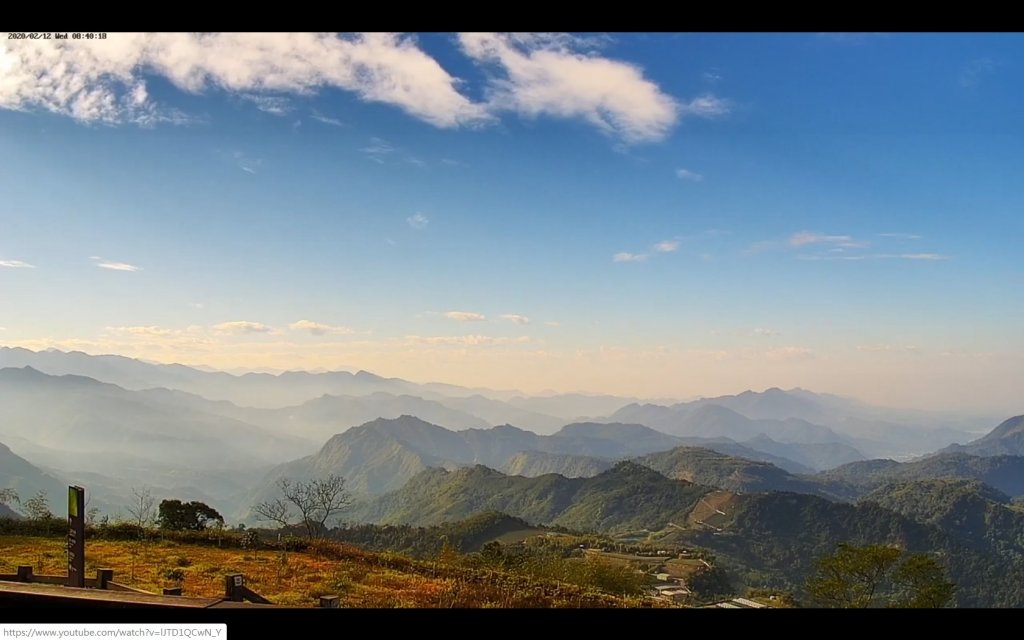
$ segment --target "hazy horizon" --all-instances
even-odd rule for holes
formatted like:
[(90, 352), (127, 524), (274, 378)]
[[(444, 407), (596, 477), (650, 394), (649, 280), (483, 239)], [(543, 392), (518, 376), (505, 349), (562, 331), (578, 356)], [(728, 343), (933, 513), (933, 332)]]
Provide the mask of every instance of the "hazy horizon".
[(1020, 414), (1024, 359), (1024, 272), (1019, 261), (1023, 85), (1020, 34), (682, 34), (543, 35), (111, 34), (103, 41), (0, 40), (0, 297), (0, 346), (84, 351), (228, 370), (358, 370), (415, 381), (504, 389), (684, 398), (793, 387), (850, 396), (883, 406)]

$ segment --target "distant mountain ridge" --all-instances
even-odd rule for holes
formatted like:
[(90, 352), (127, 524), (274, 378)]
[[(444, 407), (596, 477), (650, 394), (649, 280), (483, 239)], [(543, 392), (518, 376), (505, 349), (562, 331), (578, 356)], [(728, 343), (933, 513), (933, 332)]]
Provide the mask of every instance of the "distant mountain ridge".
[(1007, 419), (986, 435), (965, 445), (953, 444), (942, 451), (952, 453), (957, 452), (981, 456), (1013, 455), (1017, 456), (1024, 455), (1024, 415), (1020, 415)]
[(855, 499), (891, 483), (913, 481), (947, 479), (960, 479), (977, 480), (1012, 496), (1024, 496), (1024, 456), (976, 456), (963, 453), (943, 453), (914, 461), (901, 463), (891, 460), (872, 460), (852, 463), (815, 475), (814, 479), (822, 483), (827, 491), (851, 499)]
[(357, 493), (374, 495), (401, 488), (410, 478), (429, 467), (455, 468), (461, 466), (479, 464), (494, 468), (504, 467), (516, 454), (533, 451), (552, 454), (619, 459), (671, 448), (679, 444), (680, 440), (640, 425), (583, 423), (567, 425), (553, 435), (543, 436), (508, 425), (490, 428), (455, 431), (407, 415), (394, 419), (378, 419), (340, 433), (329, 439), (317, 453), (279, 466), (268, 473), (250, 498), (248, 505), (272, 495), (277, 478), (286, 477), (299, 479), (334, 473), (345, 476), (351, 489)]
[(645, 455), (634, 459), (636, 463), (649, 467), (671, 478), (680, 479), (737, 493), (748, 493), (782, 491), (818, 495), (832, 498), (821, 485), (813, 480), (793, 475), (771, 464), (727, 455), (718, 452), (696, 447), (679, 447), (672, 450)]
[[(21, 500), (26, 500), (42, 490), (47, 496), (53, 510), (60, 511), (61, 500), (67, 500), (67, 483), (35, 466), (27, 460), (19, 456), (4, 444), (0, 442), (0, 489), (13, 489)], [(4, 507), (0, 504), (0, 517), (4, 517)]]
[[(856, 400), (798, 389), (783, 391), (777, 387), (761, 392), (747, 391), (740, 394), (701, 399), (672, 405), (630, 404), (609, 416), (608, 420), (642, 423), (670, 434), (684, 436), (727, 437), (746, 444), (748, 440), (762, 436), (783, 444), (832, 444), (834, 459), (828, 461), (827, 449), (816, 453), (827, 457), (811, 465), (821, 469), (850, 455), (890, 456), (928, 453), (969, 436), (966, 431), (950, 428), (943, 423), (933, 427), (929, 422), (938, 420), (938, 415), (884, 409), (867, 405)], [(796, 460), (800, 455), (791, 453), (785, 457)], [(835, 448), (840, 444), (849, 449)], [(799, 460), (805, 464), (814, 460)]]
[(645, 527), (662, 528), (673, 519), (685, 521), (689, 513), (710, 488), (679, 480), (672, 480), (646, 467), (628, 462), (620, 462), (610, 469), (592, 478), (568, 478), (553, 474), (530, 478), (506, 475), (481, 465), (454, 470), (430, 469), (418, 475), (401, 490), (377, 498), (350, 511), (348, 515), (353, 521), (386, 524), (405, 524), (428, 526), (465, 518), (481, 511), (499, 511), (535, 524), (559, 525), (579, 530), (613, 532)]
[(316, 373), (289, 371), (278, 374), (260, 373), (233, 374), (175, 364), (156, 364), (116, 355), (91, 355), (76, 351), (66, 352), (57, 350), (33, 351), (17, 347), (0, 347), (0, 367), (21, 368), (27, 366), (51, 375), (78, 375), (117, 385), (128, 390), (163, 388), (189, 392), (211, 400), (226, 400), (240, 406), (270, 409), (299, 405), (322, 396), (363, 396), (378, 392), (400, 396), (407, 395), (435, 401), (453, 401), (447, 406), (478, 415), (487, 414), (486, 420), (493, 424), (509, 422), (540, 430), (549, 430), (582, 416), (602, 416), (638, 399), (603, 395), (563, 394), (541, 397), (528, 397), (520, 392), (463, 387), (439, 383), (418, 384), (398, 378), (387, 378), (365, 371), (335, 371)]

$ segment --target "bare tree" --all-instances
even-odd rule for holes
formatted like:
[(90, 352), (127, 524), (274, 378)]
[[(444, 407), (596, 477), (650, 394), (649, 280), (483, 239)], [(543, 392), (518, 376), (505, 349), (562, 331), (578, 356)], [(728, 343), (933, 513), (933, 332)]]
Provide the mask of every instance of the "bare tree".
[(258, 519), (276, 522), (283, 527), (288, 526), (291, 520), (291, 505), (298, 511), (299, 520), (306, 529), (307, 537), (312, 540), (320, 536), (326, 528), (327, 521), (351, 503), (351, 496), (345, 489), (345, 479), (341, 476), (331, 474), (323, 478), (293, 482), (287, 478), (282, 478), (276, 482), (283, 497), (261, 503), (253, 507)]
[(0, 489), (0, 506), (5, 506), (22, 503), (16, 491), (11, 488)]
[(45, 491), (39, 490), (36, 494), (22, 503), (26, 514), (30, 520), (46, 520), (54, 517), (50, 510), (48, 497)]
[(155, 500), (151, 492), (148, 488), (133, 487), (132, 491), (134, 498), (130, 505), (125, 508), (132, 517), (131, 521), (138, 527), (140, 536), (141, 537), (144, 530), (152, 526), (155, 522), (156, 517)]
[(132, 487), (133, 500), (126, 508), (131, 517), (131, 521), (137, 528), (138, 540), (130, 544), (130, 555), (131, 559), (130, 570), (130, 579), (134, 581), (136, 564), (139, 548), (143, 543), (147, 529), (155, 524), (156, 516), (155, 499), (149, 489), (145, 487)]
[(262, 502), (253, 506), (252, 509), (256, 516), (257, 520), (276, 523), (281, 527), (285, 527), (289, 526), (291, 519), (290, 509), (287, 503), (280, 497), (275, 499)]

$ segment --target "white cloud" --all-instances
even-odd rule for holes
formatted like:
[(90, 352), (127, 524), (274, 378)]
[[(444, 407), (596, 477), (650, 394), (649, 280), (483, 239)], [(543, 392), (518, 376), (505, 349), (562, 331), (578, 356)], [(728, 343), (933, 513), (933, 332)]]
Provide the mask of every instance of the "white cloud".
[(217, 324), (212, 327), (215, 333), (226, 335), (234, 335), (258, 333), (269, 333), (273, 331), (272, 327), (259, 322), (247, 321), (230, 321)]
[(341, 120), (328, 116), (327, 116), (315, 111), (309, 116), (313, 119), (325, 124), (333, 126), (340, 127), (344, 126), (344, 124)]
[(299, 320), (289, 325), (289, 329), (296, 331), (308, 331), (310, 334), (320, 336), (328, 334), (351, 334), (355, 332), (352, 328), (344, 326), (334, 326), (307, 320)]
[(654, 82), (646, 78), (638, 66), (602, 57), (589, 50), (593, 42), (565, 35), (532, 34), (462, 33), (458, 36), (463, 52), (476, 61), (500, 70), (500, 74), (491, 78), (488, 93), (488, 106), (495, 111), (508, 110), (530, 118), (544, 115), (563, 118), (582, 118), (604, 132), (630, 143), (662, 140), (667, 136), (682, 112), (705, 116), (707, 110), (683, 108)]
[(112, 261), (107, 260), (97, 256), (91, 256), (90, 259), (94, 261), (97, 267), (110, 270), (129, 272), (136, 272), (142, 270), (142, 268), (128, 263)]
[(28, 269), (36, 268), (35, 266), (26, 262), (19, 260), (0, 260), (0, 267), (7, 268), (30, 268)]
[(701, 174), (684, 168), (680, 168), (676, 170), (676, 176), (680, 179), (695, 182), (699, 182), (704, 180), (704, 176)]
[(762, 328), (758, 327), (753, 330), (752, 333), (753, 336), (764, 337), (770, 337), (777, 336), (778, 332), (774, 330), (766, 328)]
[(523, 315), (515, 314), (504, 314), (500, 316), (503, 320), (504, 319), (520, 325), (525, 325), (530, 323), (529, 317)]
[(406, 219), (407, 223), (414, 229), (423, 229), (429, 224), (429, 220), (424, 214), (420, 213), (416, 213)]
[(204, 304), (200, 302), (192, 302), (188, 305), (194, 308), (200, 310), (204, 309)]
[(375, 137), (371, 137), (370, 142), (367, 146), (359, 149), (362, 152), (369, 156), (373, 160), (379, 163), (384, 163), (383, 157), (392, 154), (396, 151), (395, 147), (385, 140)]
[(713, 69), (705, 72), (701, 74), (702, 79), (707, 82), (712, 83), (716, 83), (722, 81), (723, 77), (718, 71)]
[(680, 105), (680, 113), (684, 116), (689, 115), (706, 118), (718, 118), (730, 114), (732, 106), (731, 102), (725, 99), (719, 98), (709, 94), (705, 94)]
[(940, 261), (950, 259), (950, 257), (945, 255), (933, 253), (909, 253), (907, 254), (869, 254), (847, 255), (802, 255), (797, 258), (801, 260), (829, 260), (852, 261), (879, 260), (891, 260), (895, 259), (908, 260)]
[(658, 242), (651, 246), (648, 253), (619, 252), (613, 255), (613, 262), (642, 262), (646, 261), (654, 255), (665, 253), (671, 253), (677, 251), (680, 245), (680, 241), (675, 239)]
[(182, 335), (183, 331), (176, 329), (163, 328), (156, 326), (123, 326), (119, 327), (107, 327), (103, 330), (109, 334), (114, 334), (126, 336), (130, 336), (156, 338), (162, 338)]
[(283, 116), (292, 111), (291, 101), (287, 98), (281, 96), (277, 96), (256, 94), (241, 94), (244, 99), (253, 103), (261, 111), (277, 116)]
[(144, 76), (155, 73), (189, 94), (216, 88), (242, 94), (263, 93), (309, 95), (322, 88), (336, 88), (355, 93), (361, 100), (389, 104), (438, 127), (457, 127), (492, 119), (483, 105), (475, 103), (457, 91), (458, 81), (418, 47), (413, 37), (387, 33), (344, 35), (320, 33), (111, 33), (106, 40), (1, 40), (0, 53), (0, 108), (23, 110), (38, 108), (71, 117), (81, 122), (114, 124), (127, 122), (145, 125), (188, 120), (179, 112), (154, 103), (146, 89)]
[(646, 254), (638, 254), (627, 252), (620, 252), (613, 255), (613, 262), (639, 262), (646, 261), (650, 257)]
[(544, 323), (546, 326), (553, 327), (560, 327), (561, 323), (557, 321), (547, 321)]
[(376, 137), (371, 137), (368, 145), (359, 149), (362, 153), (366, 154), (369, 159), (379, 164), (386, 164), (391, 160), (412, 164), (419, 167), (425, 167), (427, 163), (409, 152), (393, 145), (389, 142), (383, 139)]
[(257, 174), (262, 165), (262, 159), (257, 159), (249, 157), (241, 151), (237, 151), (232, 154), (232, 157), (241, 170), (251, 174)]
[(850, 235), (830, 235), (812, 232), (802, 231), (793, 234), (789, 240), (789, 244), (794, 247), (798, 247), (815, 244), (829, 244), (842, 247), (855, 248), (869, 246), (868, 242), (854, 240)]
[(214, 341), (203, 327), (195, 325), (182, 329), (167, 328), (149, 325), (151, 326), (113, 326), (104, 328), (98, 344), (107, 344), (112, 346), (118, 344), (131, 348), (142, 347), (173, 351), (185, 349), (192, 349), (215, 345)]
[(444, 314), (449, 319), (465, 322), (472, 322), (485, 321), (487, 317), (483, 314), (474, 312), (456, 311), (449, 311)]

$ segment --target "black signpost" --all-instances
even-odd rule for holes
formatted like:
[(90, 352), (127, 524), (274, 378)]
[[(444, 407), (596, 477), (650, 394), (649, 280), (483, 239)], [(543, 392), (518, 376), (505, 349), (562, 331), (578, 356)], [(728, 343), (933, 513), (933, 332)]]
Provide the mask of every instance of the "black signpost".
[(68, 499), (68, 535), (67, 542), (68, 564), (68, 577), (67, 586), (83, 588), (85, 584), (85, 555), (84, 551), (85, 543), (85, 497), (83, 487), (69, 486)]

